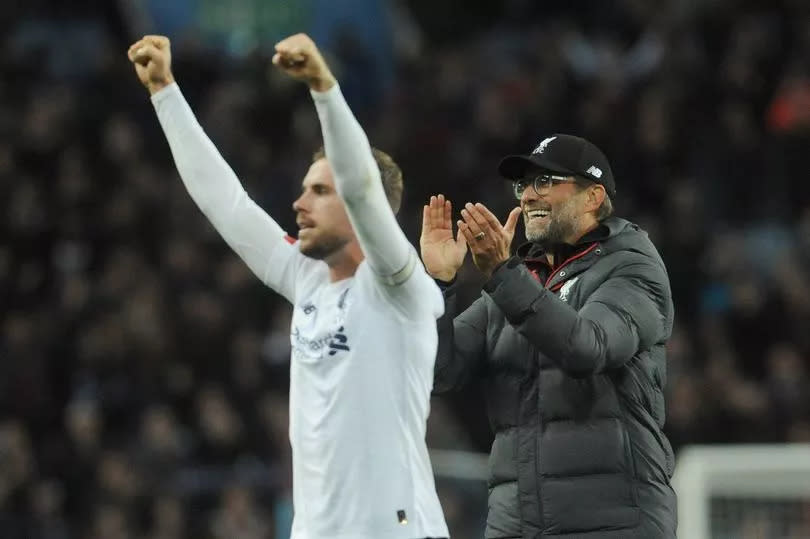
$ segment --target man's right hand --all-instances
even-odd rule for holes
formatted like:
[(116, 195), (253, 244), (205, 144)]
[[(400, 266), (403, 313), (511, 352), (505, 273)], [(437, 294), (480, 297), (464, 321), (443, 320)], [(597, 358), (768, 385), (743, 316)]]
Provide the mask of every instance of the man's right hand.
[(434, 278), (444, 281), (451, 281), (455, 276), (462, 263), (467, 252), (467, 244), (463, 234), (459, 231), (454, 239), (452, 229), (452, 204), (441, 195), (431, 197), (429, 204), (424, 206), (423, 213), (422, 233), (420, 238), (421, 256), (427, 272)]
[(133, 44), (128, 51), (128, 57), (135, 67), (137, 75), (141, 82), (149, 90), (150, 94), (154, 94), (175, 81), (171, 71), (171, 62), (170, 41), (166, 36), (147, 35)]
[(306, 82), (313, 91), (320, 92), (329, 91), (337, 82), (318, 48), (308, 35), (300, 33), (286, 38), (275, 45), (276, 52), (272, 59), (272, 63), (291, 77)]

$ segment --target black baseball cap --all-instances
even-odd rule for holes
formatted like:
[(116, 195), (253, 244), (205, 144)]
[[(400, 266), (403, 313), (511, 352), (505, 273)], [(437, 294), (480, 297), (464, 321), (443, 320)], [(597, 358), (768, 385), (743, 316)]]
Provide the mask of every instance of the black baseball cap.
[(576, 136), (564, 134), (555, 134), (544, 139), (528, 154), (507, 156), (499, 163), (498, 170), (503, 177), (511, 180), (522, 178), (530, 168), (538, 168), (544, 171), (561, 174), (580, 176), (602, 185), (611, 198), (615, 197), (616, 191), (614, 178), (607, 157), (598, 147), (585, 139)]

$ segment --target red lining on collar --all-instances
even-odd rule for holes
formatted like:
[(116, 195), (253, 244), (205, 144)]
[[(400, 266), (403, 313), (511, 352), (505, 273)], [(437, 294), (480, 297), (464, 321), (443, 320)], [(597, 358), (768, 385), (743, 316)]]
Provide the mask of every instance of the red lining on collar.
[[(568, 264), (578, 259), (583, 257), (587, 254), (594, 250), (597, 246), (599, 242), (595, 242), (584, 250), (572, 256), (567, 259), (555, 269), (552, 272), (546, 280), (545, 287), (548, 288), (550, 283), (560, 270)], [(562, 286), (562, 283), (558, 283), (554, 288), (557, 288), (558, 286)], [(557, 290), (552, 289), (553, 292)]]

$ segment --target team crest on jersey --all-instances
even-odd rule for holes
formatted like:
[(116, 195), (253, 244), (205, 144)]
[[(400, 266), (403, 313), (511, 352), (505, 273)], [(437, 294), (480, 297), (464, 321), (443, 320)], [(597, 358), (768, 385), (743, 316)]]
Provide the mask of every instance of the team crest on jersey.
[(579, 277), (576, 277), (572, 279), (567, 281), (563, 285), (560, 290), (559, 298), (564, 302), (568, 302), (568, 297), (573, 286), (577, 281)]

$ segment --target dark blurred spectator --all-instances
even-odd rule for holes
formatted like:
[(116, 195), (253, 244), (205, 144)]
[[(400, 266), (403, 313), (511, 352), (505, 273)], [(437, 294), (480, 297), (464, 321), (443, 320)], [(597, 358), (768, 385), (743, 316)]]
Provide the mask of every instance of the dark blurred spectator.
[(69, 523), (63, 512), (66, 493), (64, 487), (59, 483), (50, 479), (34, 484), (30, 492), (30, 519), (29, 530), (31, 539), (67, 539), (71, 537)]
[(272, 539), (273, 535), (267, 516), (257, 506), (250, 490), (240, 486), (230, 486), (224, 490), (220, 506), (217, 510), (211, 523), (211, 534), (214, 539), (228, 539), (238, 537), (242, 539)]
[(183, 505), (178, 498), (166, 496), (160, 496), (155, 499), (151, 507), (151, 522), (149, 530), (142, 539), (183, 539), (191, 535), (187, 533), (186, 518)]

